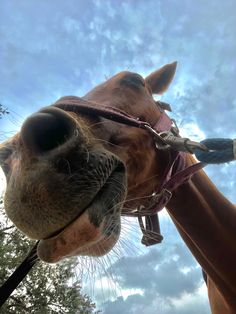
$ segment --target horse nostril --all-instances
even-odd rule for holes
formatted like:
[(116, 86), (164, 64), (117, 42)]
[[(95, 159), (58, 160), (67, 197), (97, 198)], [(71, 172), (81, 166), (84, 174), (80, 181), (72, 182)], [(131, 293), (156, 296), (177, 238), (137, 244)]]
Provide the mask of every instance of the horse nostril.
[(61, 110), (56, 108), (48, 108), (34, 114), (27, 118), (23, 125), (21, 129), (21, 133), (22, 139), (27, 148), (34, 151), (36, 153), (42, 153), (47, 152), (65, 143), (67, 139), (71, 137), (74, 133), (76, 126), (75, 122), (69, 115), (65, 113)]

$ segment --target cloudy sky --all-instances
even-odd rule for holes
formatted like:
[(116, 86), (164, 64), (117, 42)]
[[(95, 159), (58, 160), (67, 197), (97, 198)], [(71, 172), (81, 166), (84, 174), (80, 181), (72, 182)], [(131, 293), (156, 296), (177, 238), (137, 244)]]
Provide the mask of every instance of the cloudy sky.
[[(145, 76), (162, 65), (177, 60), (178, 68), (174, 82), (162, 99), (171, 103), (174, 111), (172, 115), (178, 121), (183, 133), (194, 139), (203, 139), (207, 137), (224, 137), (235, 138), (236, 99), (235, 95), (236, 51), (235, 31), (236, 27), (236, 0), (226, 0), (222, 1), (208, 0), (191, 1), (187, 0), (83, 0), (58, 1), (0, 0), (0, 102), (9, 109), (10, 115), (0, 120), (0, 136), (2, 140), (8, 137), (19, 129), (22, 122), (29, 114), (65, 95), (82, 95), (94, 86), (107, 78), (122, 70), (130, 70)], [(134, 221), (130, 231), (130, 221), (124, 221), (123, 239), (118, 246), (116, 254), (101, 262), (106, 271), (101, 270), (94, 274), (95, 282), (90, 290), (88, 281), (84, 283), (86, 291), (91, 291), (98, 307), (106, 314), (132, 313), (161, 314), (210, 314), (205, 287), (202, 281), (200, 269), (184, 245), (164, 211), (161, 215), (162, 232), (165, 238), (164, 244), (146, 249), (139, 244), (140, 235)], [(216, 185), (232, 202), (236, 202), (235, 192), (236, 186), (235, 163), (224, 165), (207, 167), (207, 173)]]

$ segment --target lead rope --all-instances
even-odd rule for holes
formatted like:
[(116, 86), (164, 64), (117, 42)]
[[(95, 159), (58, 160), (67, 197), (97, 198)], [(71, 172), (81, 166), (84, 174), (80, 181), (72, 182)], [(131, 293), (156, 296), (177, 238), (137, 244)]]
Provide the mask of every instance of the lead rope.
[(232, 140), (233, 139), (217, 138), (211, 138), (201, 141), (201, 144), (205, 145), (208, 149), (208, 151), (205, 151), (195, 150), (195, 154), (198, 160), (206, 164), (217, 164), (230, 162), (236, 159), (236, 139)]
[(11, 294), (17, 287), (25, 277), (34, 265), (38, 260), (37, 253), (37, 248), (38, 242), (36, 242), (36, 243), (33, 247), (29, 252), (25, 259), (23, 261), (16, 269), (12, 274), (0, 288), (0, 308), (10, 296)]

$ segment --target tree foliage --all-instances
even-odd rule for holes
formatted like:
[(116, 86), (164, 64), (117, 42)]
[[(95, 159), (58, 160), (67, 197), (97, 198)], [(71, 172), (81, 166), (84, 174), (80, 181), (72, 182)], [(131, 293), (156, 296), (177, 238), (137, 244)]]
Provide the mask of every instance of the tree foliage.
[[(1, 314), (29, 313), (42, 314), (65, 313), (75, 313), (88, 314), (95, 313), (95, 305), (88, 296), (81, 293), (81, 286), (75, 275), (73, 270), (75, 267), (76, 259), (71, 260), (55, 265), (51, 265), (38, 261), (31, 271), (0, 310)], [(1, 199), (0, 210), (0, 285), (5, 281), (24, 258), (34, 243), (21, 234), (8, 220), (3, 211), (3, 205)]]

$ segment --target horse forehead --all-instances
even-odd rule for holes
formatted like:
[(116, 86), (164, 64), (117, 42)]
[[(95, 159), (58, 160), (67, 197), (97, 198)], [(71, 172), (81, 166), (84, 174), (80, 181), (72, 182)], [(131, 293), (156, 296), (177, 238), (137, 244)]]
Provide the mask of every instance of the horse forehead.
[(116, 107), (126, 111), (125, 107), (128, 111), (128, 107), (133, 104), (139, 105), (144, 103), (148, 104), (153, 101), (152, 95), (146, 85), (145, 80), (142, 76), (137, 73), (128, 71), (122, 71), (108, 79), (104, 82), (96, 86), (87, 93), (84, 97), (86, 99), (94, 102), (98, 104), (101, 104)]
[(122, 71), (118, 73), (113, 76), (106, 81), (109, 82), (116, 82), (121, 80), (126, 77), (130, 77), (128, 76), (133, 77), (131, 76), (135, 77), (135, 76), (138, 77), (142, 78), (142, 76), (135, 72), (127, 71)]
[[(134, 72), (126, 71), (122, 71), (113, 76), (91, 90), (82, 98), (94, 102), (95, 106), (110, 106), (115, 107), (131, 115), (147, 122), (151, 124), (155, 124), (160, 114), (152, 95), (146, 83), (144, 78), (139, 74)], [(106, 124), (112, 124), (109, 122)]]
[[(142, 77), (142, 76), (137, 73), (128, 71), (122, 71), (113, 76), (102, 83), (96, 86), (84, 96), (90, 95), (95, 93), (96, 95), (97, 96), (108, 95), (112, 93), (113, 97), (116, 96), (120, 95), (121, 90), (125, 91), (123, 87), (127, 86), (132, 88), (133, 86), (133, 91), (135, 91), (135, 86), (137, 92), (139, 89), (145, 85), (145, 81)], [(115, 89), (117, 93), (113, 93)], [(129, 91), (127, 90), (126, 90), (127, 93)], [(132, 85), (130, 84), (133, 83)]]

